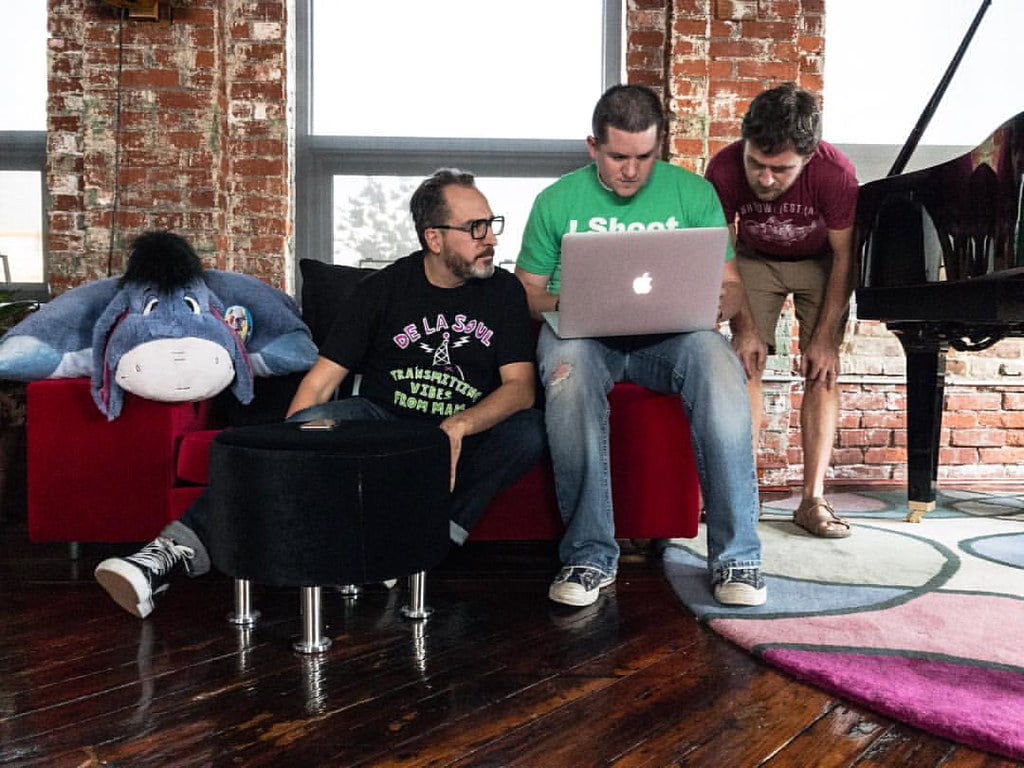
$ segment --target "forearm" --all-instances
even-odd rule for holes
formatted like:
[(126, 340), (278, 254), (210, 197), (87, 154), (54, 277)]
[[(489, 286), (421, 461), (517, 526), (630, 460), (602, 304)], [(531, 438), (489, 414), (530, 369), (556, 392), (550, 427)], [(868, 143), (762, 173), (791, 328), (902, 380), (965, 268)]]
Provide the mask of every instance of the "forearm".
[(287, 410), (286, 418), (303, 409), (323, 403), (330, 399), (337, 388), (347, 375), (348, 370), (321, 356), (302, 380)]
[(450, 422), (459, 424), (461, 435), (476, 434), (487, 430), (519, 411), (531, 407), (534, 402), (534, 388), (532, 382), (520, 381), (511, 381), (504, 383), (476, 404), (448, 418), (441, 425)]
[(842, 326), (853, 290), (851, 260), (845, 259), (835, 259), (827, 282), (822, 305), (814, 332), (815, 337), (824, 333), (835, 345), (841, 343), (844, 329)]
[(849, 292), (841, 289), (834, 290), (830, 287), (826, 292), (825, 299), (813, 335), (830, 339), (833, 344), (837, 345), (841, 343), (844, 332), (843, 324), (845, 315), (845, 311), (848, 304)]
[(547, 291), (537, 292), (533, 292), (527, 291), (527, 298), (531, 316), (534, 320), (539, 320), (543, 319), (543, 313), (554, 311), (557, 309), (559, 295), (547, 293)]
[(515, 274), (522, 284), (524, 288), (531, 317), (536, 320), (541, 320), (544, 312), (554, 311), (557, 307), (558, 297), (547, 290), (549, 280), (547, 276), (532, 274), (518, 267), (515, 270)]
[(733, 334), (757, 334), (756, 326), (753, 319), (753, 315), (744, 291), (738, 309), (729, 320), (730, 328)]
[(853, 287), (855, 259), (853, 253), (853, 231), (851, 227), (841, 230), (828, 230), (828, 240), (833, 254), (831, 267), (825, 290), (822, 305), (814, 332), (814, 337), (824, 339), (837, 346), (841, 343), (844, 329), (842, 325)]
[(746, 292), (735, 259), (725, 264), (719, 305), (720, 321), (729, 320), (732, 332), (756, 332)]

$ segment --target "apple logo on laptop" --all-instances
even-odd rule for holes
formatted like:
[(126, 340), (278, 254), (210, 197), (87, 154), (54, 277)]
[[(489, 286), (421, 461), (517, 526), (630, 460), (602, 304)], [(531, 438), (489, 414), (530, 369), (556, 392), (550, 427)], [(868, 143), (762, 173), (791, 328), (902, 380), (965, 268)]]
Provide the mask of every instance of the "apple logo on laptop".
[(652, 289), (652, 279), (649, 272), (645, 272), (633, 280), (632, 286), (634, 293), (641, 295), (650, 293)]

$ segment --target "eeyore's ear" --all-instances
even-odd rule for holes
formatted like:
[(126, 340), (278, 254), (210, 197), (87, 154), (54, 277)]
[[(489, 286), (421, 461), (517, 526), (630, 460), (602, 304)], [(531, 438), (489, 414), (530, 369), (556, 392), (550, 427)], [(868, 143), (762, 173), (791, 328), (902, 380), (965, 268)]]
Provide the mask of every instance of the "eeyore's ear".
[(93, 366), (91, 380), (91, 388), (93, 399), (100, 411), (106, 415), (109, 421), (119, 416), (123, 394), (115, 379), (113, 369), (108, 366), (107, 353), (108, 341), (116, 325), (127, 312), (129, 308), (128, 292), (123, 289), (115, 295), (97, 320), (93, 328), (92, 345)]
[(235, 370), (235, 379), (231, 389), (241, 404), (248, 404), (253, 400), (254, 394), (253, 373), (248, 354), (240, 339), (232, 351), (232, 360)]

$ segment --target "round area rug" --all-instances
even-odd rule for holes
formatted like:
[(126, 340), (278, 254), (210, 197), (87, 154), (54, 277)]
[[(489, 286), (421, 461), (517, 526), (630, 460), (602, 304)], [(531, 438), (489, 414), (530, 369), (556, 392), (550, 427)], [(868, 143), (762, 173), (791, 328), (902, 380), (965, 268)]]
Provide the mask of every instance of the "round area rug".
[(716, 632), (799, 678), (929, 732), (1016, 759), (1024, 757), (1024, 494), (998, 494), (962, 491), (940, 494), (935, 512), (929, 512), (920, 525), (904, 522), (906, 495), (897, 491), (828, 494), (838, 514), (851, 519), (853, 535), (845, 539), (819, 539), (790, 522), (798, 498), (764, 504), (759, 530), (763, 547), (763, 571), (769, 591), (767, 604), (756, 608), (728, 608), (713, 601), (707, 574), (704, 529), (696, 539), (674, 539), (664, 555), (666, 574), (681, 601)]

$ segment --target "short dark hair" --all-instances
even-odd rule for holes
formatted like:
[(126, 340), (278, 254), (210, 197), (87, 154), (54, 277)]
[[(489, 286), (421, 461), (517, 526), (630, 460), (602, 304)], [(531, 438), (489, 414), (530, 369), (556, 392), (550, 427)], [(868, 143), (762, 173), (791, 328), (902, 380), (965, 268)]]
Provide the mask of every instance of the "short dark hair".
[(454, 168), (442, 168), (437, 170), (420, 184), (413, 194), (410, 203), (410, 208), (417, 236), (422, 248), (426, 248), (424, 230), (438, 224), (446, 224), (450, 214), (443, 190), (449, 186), (475, 187), (474, 174)]
[(596, 104), (592, 118), (592, 134), (599, 145), (607, 142), (609, 126), (630, 133), (639, 133), (648, 129), (653, 125), (657, 127), (657, 134), (660, 138), (664, 134), (666, 119), (660, 98), (652, 89), (641, 85), (616, 85), (605, 91)]
[(798, 154), (807, 158), (814, 153), (821, 139), (821, 116), (817, 101), (813, 95), (797, 87), (794, 83), (788, 82), (759, 94), (751, 103), (742, 121), (741, 135), (743, 139), (749, 141), (759, 150), (767, 155), (774, 155), (791, 148)]

